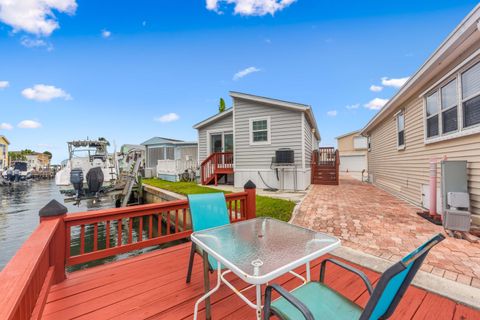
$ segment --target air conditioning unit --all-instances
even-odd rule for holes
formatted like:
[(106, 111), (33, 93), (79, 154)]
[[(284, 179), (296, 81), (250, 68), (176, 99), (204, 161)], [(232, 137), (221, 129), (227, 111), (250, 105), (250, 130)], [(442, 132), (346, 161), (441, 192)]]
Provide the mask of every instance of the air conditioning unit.
[(446, 229), (451, 230), (469, 232), (471, 224), (470, 201), (468, 189), (467, 161), (449, 161), (445, 160), (441, 162), (442, 182), (441, 189), (442, 187), (443, 217), (443, 224)]

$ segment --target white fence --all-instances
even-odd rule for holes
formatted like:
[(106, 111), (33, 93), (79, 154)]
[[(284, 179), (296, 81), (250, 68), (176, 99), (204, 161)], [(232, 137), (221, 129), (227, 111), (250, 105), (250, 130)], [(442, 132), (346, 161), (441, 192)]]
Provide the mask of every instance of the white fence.
[(158, 160), (157, 165), (157, 175), (160, 174), (180, 174), (190, 169), (193, 170), (197, 169), (197, 165), (196, 161), (190, 160), (183, 160), (179, 159), (177, 160)]

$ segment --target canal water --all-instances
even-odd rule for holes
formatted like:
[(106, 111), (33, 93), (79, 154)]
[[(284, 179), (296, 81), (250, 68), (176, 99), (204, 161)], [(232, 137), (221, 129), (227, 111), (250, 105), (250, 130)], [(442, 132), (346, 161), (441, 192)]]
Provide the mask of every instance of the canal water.
[[(39, 218), (38, 213), (40, 209), (53, 199), (57, 200), (68, 208), (68, 213), (90, 211), (114, 207), (114, 200), (110, 198), (104, 198), (100, 201), (82, 201), (78, 207), (72, 203), (64, 203), (63, 196), (53, 180), (41, 180), (37, 181), (23, 181), (7, 186), (0, 186), (0, 271), (4, 267), (39, 224)], [(133, 256), (145, 252), (167, 247), (183, 242), (182, 240), (164, 244), (98, 260), (68, 268), (71, 271)], [(71, 254), (78, 254), (80, 249), (79, 236), (79, 230), (72, 230)], [(85, 246), (87, 253), (93, 245), (93, 226), (87, 226), (85, 232)], [(104, 226), (99, 225), (99, 249), (105, 246), (105, 239), (101, 238), (104, 233)], [(117, 227), (112, 223), (111, 230), (111, 244), (115, 245)], [(138, 237), (138, 219), (134, 221), (133, 236), (134, 242)], [(148, 237), (148, 224), (144, 220), (142, 233), (144, 239)], [(163, 224), (160, 234), (166, 234), (166, 228)], [(128, 235), (123, 233), (123, 244), (127, 241)], [(159, 234), (155, 227), (154, 234)]]
[(51, 200), (54, 199), (65, 205), (68, 209), (69, 213), (95, 210), (114, 207), (113, 199), (107, 198), (95, 202), (89, 201), (83, 201), (78, 207), (71, 203), (64, 203), (63, 196), (55, 184), (54, 180), (43, 180), (33, 181), (32, 180), (15, 183), (9, 186), (0, 186), (0, 271), (4, 267), (15, 253), (38, 225), (39, 221), (38, 211)]

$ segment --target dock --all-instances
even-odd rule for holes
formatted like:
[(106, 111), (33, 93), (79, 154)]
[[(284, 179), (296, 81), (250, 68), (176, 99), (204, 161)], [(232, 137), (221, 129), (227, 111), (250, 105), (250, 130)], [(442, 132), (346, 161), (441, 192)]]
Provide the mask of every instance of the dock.
[[(67, 267), (189, 237), (191, 231), (185, 221), (181, 221), (177, 217), (190, 215), (187, 199), (160, 203), (71, 214), (66, 214), (66, 209), (54, 200), (40, 211), (40, 224), (0, 274), (0, 319), (191, 319), (195, 302), (203, 293), (202, 261), (198, 255), (195, 259), (191, 284), (185, 283), (190, 243), (185, 243), (73, 272), (66, 272)], [(441, 296), (411, 286), (391, 319), (480, 319), (480, 311), (467, 307)], [(228, 288), (223, 286), (212, 297), (212, 319), (253, 319), (256, 313)], [(325, 283), (363, 307), (368, 299), (368, 293), (362, 282), (352, 274), (333, 265), (328, 265)], [(255, 189), (245, 189), (244, 191), (225, 195), (232, 223), (256, 217)], [(273, 281), (290, 290), (299, 285), (300, 281), (288, 273)], [(331, 256), (327, 255), (312, 262), (312, 279), (318, 279), (319, 267), (322, 260)], [(379, 278), (379, 274), (363, 267), (355, 266), (365, 272), (374, 285)], [(167, 219), (168, 228), (154, 228), (153, 224), (172, 214), (178, 219)], [(248, 286), (232, 273), (227, 276), (239, 290)], [(86, 241), (86, 228), (93, 228), (91, 243)], [(254, 290), (246, 290), (246, 296), (253, 301), (255, 295)], [(297, 273), (305, 274), (304, 266), (295, 269)], [(73, 250), (72, 242), (79, 243), (79, 250)], [(203, 303), (199, 319), (205, 319)], [(216, 280), (213, 273), (210, 278), (212, 286)]]

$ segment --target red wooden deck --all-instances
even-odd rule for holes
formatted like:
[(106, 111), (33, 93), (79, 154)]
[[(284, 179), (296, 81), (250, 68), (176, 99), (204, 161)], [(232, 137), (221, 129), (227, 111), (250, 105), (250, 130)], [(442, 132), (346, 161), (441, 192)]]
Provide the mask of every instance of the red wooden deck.
[[(68, 274), (66, 280), (50, 287), (45, 307), (43, 311), (43, 319), (165, 319), (191, 319), (195, 301), (203, 294), (203, 281), (200, 255), (196, 257), (191, 283), (186, 285), (185, 280), (190, 243), (145, 254), (132, 258)], [(458, 304), (450, 300), (411, 286), (391, 319), (480, 319), (480, 312)], [(214, 319), (254, 319), (255, 312), (223, 284), (219, 291), (212, 296), (212, 315)], [(327, 266), (326, 283), (360, 305), (364, 305), (368, 298), (368, 294), (362, 282), (353, 275), (331, 264)], [(299, 280), (289, 275), (285, 275), (274, 281), (290, 289), (300, 284)], [(312, 264), (312, 279), (318, 279), (320, 258)], [(364, 271), (373, 283), (378, 280), (378, 274), (367, 269), (358, 267)], [(241, 280), (237, 279), (232, 281), (239, 289), (247, 286)], [(255, 290), (248, 290), (247, 295), (253, 300)], [(213, 287), (216, 278), (212, 274), (211, 279)], [(204, 319), (203, 306), (202, 310), (199, 319)], [(300, 268), (297, 272), (304, 273), (304, 268)], [(230, 279), (235, 279), (234, 275), (230, 274)]]

